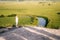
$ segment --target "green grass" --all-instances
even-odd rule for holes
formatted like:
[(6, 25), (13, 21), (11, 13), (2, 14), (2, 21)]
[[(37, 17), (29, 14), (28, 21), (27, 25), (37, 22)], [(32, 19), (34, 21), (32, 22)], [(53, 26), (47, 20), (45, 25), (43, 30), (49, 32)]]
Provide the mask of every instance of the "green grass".
[[(48, 27), (57, 26), (55, 27), (59, 26), (60, 28), (60, 15), (56, 14), (59, 12), (60, 12), (60, 8), (58, 7), (60, 7), (60, 3), (58, 2), (55, 3), (51, 2), (48, 2), (44, 3), (46, 2), (41, 3), (37, 2), (19, 2), (21, 3), (17, 2), (19, 3), (13, 2), (9, 2), (5, 3), (7, 2), (2, 3), (1, 1), (0, 6), (0, 15), (3, 14), (6, 16), (6, 15), (13, 14), (17, 14), (19, 18), (19, 25), (22, 24), (26, 24), (24, 23), (30, 24), (30, 18), (20, 18), (20, 16), (29, 15), (29, 16), (33, 15), (40, 16), (44, 16), (48, 18), (50, 20), (47, 27)], [(0, 26), (2, 24), (4, 24), (5, 23), (3, 22), (0, 22)], [(48, 4), (50, 3), (52, 5), (49, 6)], [(12, 20), (11, 18), (10, 21)], [(6, 23), (7, 23), (9, 22), (5, 22)], [(2, 21), (4, 21), (3, 19)], [(1, 21), (1, 20), (0, 19), (0, 21)], [(23, 21), (24, 21), (24, 22), (23, 23)]]
[(17, 25), (30, 25), (31, 23), (31, 18), (28, 16), (21, 16), (23, 15), (19, 16), (19, 24)]
[(0, 26), (5, 26), (3, 27), (9, 26), (13, 26), (11, 25), (15, 24), (14, 18), (15, 19), (14, 17), (1, 17), (0, 20)]
[[(0, 17), (0, 26), (7, 27), (11, 27), (9, 26), (15, 25), (15, 17)], [(18, 23), (19, 27), (21, 25), (30, 25), (31, 21), (31, 18), (27, 16), (22, 16), (24, 17), (20, 16), (19, 19), (19, 25)]]

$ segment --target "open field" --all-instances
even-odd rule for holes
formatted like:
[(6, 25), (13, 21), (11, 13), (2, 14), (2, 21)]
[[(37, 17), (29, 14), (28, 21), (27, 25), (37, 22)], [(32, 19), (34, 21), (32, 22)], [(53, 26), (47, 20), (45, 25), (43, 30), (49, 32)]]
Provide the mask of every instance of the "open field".
[(0, 18), (0, 26), (5, 26), (3, 27), (8, 26), (12, 26), (12, 24), (15, 24), (15, 21), (13, 21), (14, 19), (14, 17), (3, 17), (5, 18)]
[[(58, 7), (60, 7), (60, 3), (58, 2), (0, 2), (0, 16), (2, 14), (6, 16), (7, 15), (12, 14), (16, 14), (20, 17), (22, 14), (22, 16), (25, 15), (30, 15), (43, 16), (48, 17), (49, 21), (50, 20), (48, 24), (48, 26), (52, 27), (53, 26), (57, 26), (55, 27), (60, 26), (60, 15), (56, 14), (59, 12), (60, 12), (60, 8)], [(2, 22), (0, 22), (0, 25), (2, 25)], [(18, 18), (20, 19), (22, 18)], [(2, 21), (4, 21), (3, 19)], [(26, 19), (27, 19), (27, 18), (26, 17)], [(28, 18), (28, 20), (29, 20), (29, 19)], [(0, 21), (1, 21), (1, 20), (0, 19)], [(11, 21), (11, 20), (10, 19), (10, 21)], [(7, 23), (6, 22), (6, 24), (7, 24)], [(19, 22), (19, 24), (20, 24), (20, 23)]]

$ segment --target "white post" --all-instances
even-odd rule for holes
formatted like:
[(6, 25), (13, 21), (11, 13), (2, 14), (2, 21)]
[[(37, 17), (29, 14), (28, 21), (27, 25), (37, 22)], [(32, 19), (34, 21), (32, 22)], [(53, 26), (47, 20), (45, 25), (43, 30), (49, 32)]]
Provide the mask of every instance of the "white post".
[(18, 25), (18, 18), (17, 15), (15, 21), (16, 19), (16, 28)]

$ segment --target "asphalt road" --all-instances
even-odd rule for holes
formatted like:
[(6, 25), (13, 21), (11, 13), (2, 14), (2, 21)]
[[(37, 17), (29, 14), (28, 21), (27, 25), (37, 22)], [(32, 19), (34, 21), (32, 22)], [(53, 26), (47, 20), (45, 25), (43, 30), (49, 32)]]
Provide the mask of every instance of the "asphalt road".
[(52, 29), (45, 28), (39, 27), (21, 27), (23, 28), (18, 28), (5, 33), (1, 34), (0, 39), (1, 40), (60, 40), (60, 30)]

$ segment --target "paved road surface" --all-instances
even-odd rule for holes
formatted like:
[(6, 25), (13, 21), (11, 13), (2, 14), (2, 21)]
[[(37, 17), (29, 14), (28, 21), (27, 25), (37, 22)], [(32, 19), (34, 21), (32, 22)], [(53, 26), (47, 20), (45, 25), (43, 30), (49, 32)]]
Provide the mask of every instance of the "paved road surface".
[(21, 27), (23, 28), (18, 28), (14, 30), (1, 34), (0, 39), (1, 40), (60, 40), (60, 30), (51, 29), (39, 27)]

